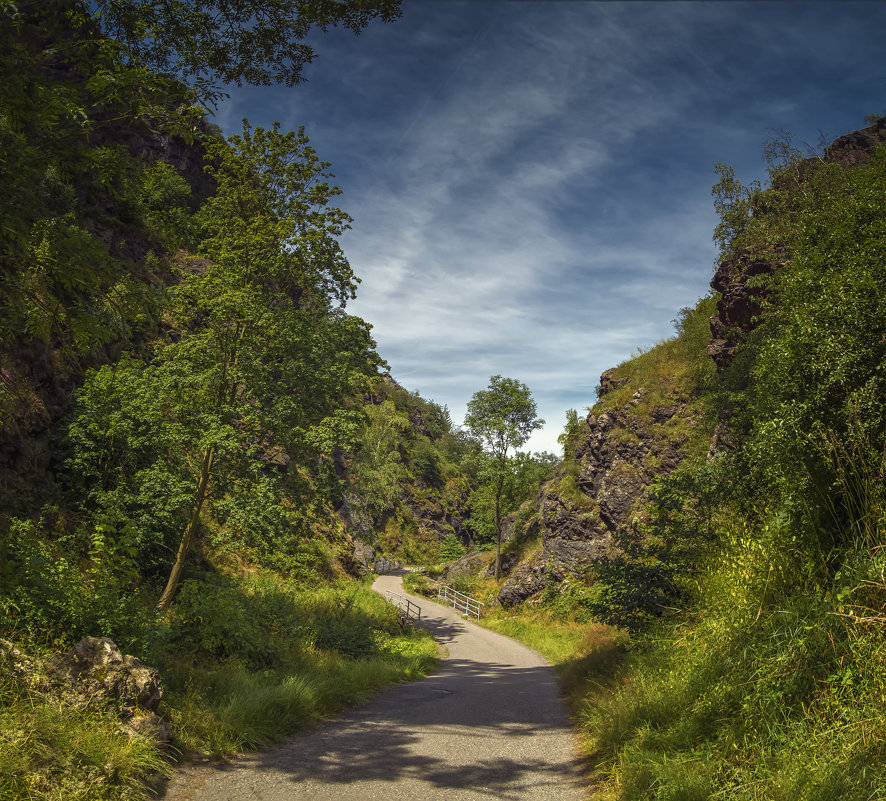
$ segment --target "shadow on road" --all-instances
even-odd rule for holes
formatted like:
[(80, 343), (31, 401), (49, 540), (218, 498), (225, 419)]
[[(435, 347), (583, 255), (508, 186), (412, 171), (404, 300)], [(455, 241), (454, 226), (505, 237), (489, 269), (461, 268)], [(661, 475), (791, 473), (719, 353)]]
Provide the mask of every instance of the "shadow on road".
[(569, 745), (569, 724), (553, 671), (540, 657), (515, 643), (457, 618), (451, 611), (429, 602), (421, 623), (442, 645), (451, 645), (451, 657), (443, 660), (437, 673), (419, 682), (390, 687), (365, 706), (342, 715), (269, 750), (239, 758), (230, 772), (224, 767), (207, 783), (224, 792), (195, 796), (199, 799), (323, 799), (349, 801), (368, 798), (417, 799), (443, 797), (442, 791), (454, 791), (452, 799), (485, 797), (510, 800), (579, 798), (579, 773)]
[(551, 720), (551, 696), (538, 690), (550, 682), (548, 667), (525, 668), (447, 659), (438, 674), (416, 684), (391, 688), (369, 705), (266, 752), (242, 758), (237, 767), (272, 772), (296, 784), (309, 781), (314, 785), (344, 785), (369, 780), (392, 782), (413, 779), (431, 789), (469, 788), (476, 793), (504, 799), (532, 798), (531, 789), (567, 784), (576, 777), (575, 766), (561, 758), (545, 759), (544, 735), (562, 729), (563, 721)]

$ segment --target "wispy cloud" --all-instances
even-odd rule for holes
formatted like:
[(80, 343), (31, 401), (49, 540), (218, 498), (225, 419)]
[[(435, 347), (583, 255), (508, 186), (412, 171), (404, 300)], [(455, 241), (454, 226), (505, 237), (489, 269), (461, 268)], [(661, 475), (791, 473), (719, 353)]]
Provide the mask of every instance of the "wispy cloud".
[[(290, 128), (305, 123), (321, 157), (331, 160), (345, 190), (341, 203), (356, 219), (342, 243), (363, 283), (351, 310), (373, 324), (380, 351), (403, 384), (449, 406), (458, 420), (469, 398), (497, 372), (529, 384), (549, 425), (529, 445), (554, 451), (566, 409), (590, 405), (600, 372), (671, 332), (671, 318), (706, 292), (714, 256), (709, 188), (717, 159), (759, 171), (758, 147), (769, 127), (836, 127), (835, 135), (861, 121), (877, 91), (881, 99), (883, 75), (847, 80), (863, 67), (885, 70), (874, 58), (886, 33), (886, 12), (881, 4), (834, 2), (807, 4), (466, 2), (405, 3), (402, 22), (369, 29), (358, 39), (336, 33), (318, 40), (319, 58), (307, 84), (291, 93), (275, 90), (236, 92), (219, 120), (227, 128), (245, 112), (259, 123), (279, 119)], [(847, 99), (829, 88), (853, 93), (852, 121)]]

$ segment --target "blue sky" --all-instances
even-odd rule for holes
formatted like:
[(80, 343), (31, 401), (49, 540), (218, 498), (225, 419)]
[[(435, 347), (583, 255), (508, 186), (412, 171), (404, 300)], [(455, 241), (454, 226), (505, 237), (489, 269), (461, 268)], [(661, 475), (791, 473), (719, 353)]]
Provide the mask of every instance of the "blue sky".
[(404, 0), (401, 21), (371, 27), (358, 37), (337, 30), (313, 39), (318, 55), (306, 73), (308, 81), (294, 88), (234, 88), (215, 116), (225, 133), (237, 133), (244, 115), (255, 125), (304, 126), (321, 158), (330, 162), (343, 193), (338, 202), (355, 220), (341, 244), (363, 284), (348, 309), (372, 324), (379, 351), (401, 384), (447, 406), (460, 423), (468, 399), (498, 373), (527, 383), (547, 424), (527, 446), (556, 452), (567, 409), (592, 406), (600, 373), (673, 332), (672, 319), (708, 291), (716, 254), (711, 235), (716, 221), (710, 193), (716, 162), (731, 164), (743, 181), (762, 176), (761, 144), (779, 129), (812, 146), (862, 126), (870, 113), (886, 113), (886, 3), (869, 1), (587, 2), (580, 0)]

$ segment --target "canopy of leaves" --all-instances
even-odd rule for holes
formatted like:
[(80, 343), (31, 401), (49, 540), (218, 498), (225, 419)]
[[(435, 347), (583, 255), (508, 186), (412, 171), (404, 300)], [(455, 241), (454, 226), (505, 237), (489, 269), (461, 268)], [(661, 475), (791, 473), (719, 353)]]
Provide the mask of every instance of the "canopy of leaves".
[[(365, 323), (344, 313), (340, 305), (353, 293), (354, 277), (335, 240), (348, 218), (327, 203), (336, 192), (323, 180), (325, 165), (317, 160), (304, 135), (245, 127), (242, 135), (211, 146), (212, 174), (220, 190), (197, 215), (204, 258), (183, 260), (180, 282), (169, 290), (164, 312), (171, 335), (155, 342), (145, 359), (127, 359), (88, 374), (69, 431), (71, 473), (81, 485), (87, 507), (135, 523), (142, 549), (163, 561), (152, 536), (171, 547), (194, 508), (205, 500), (219, 501), (225, 519), (241, 521), (254, 545), (270, 550), (289, 522), (281, 504), (308, 491), (299, 472), (285, 470), (291, 459), (302, 465), (353, 440), (359, 417), (345, 405), (361, 389), (361, 376), (373, 376), (379, 363)], [(257, 495), (263, 496), (265, 513), (238, 516), (236, 500)]]
[(484, 443), (496, 459), (503, 460), (511, 448), (518, 448), (525, 443), (531, 433), (544, 424), (544, 420), (536, 418), (536, 405), (527, 386), (517, 380), (496, 375), (490, 377), (488, 389), (476, 392), (468, 403), (465, 424), (472, 434)]
[(103, 0), (93, 3), (75, 3), (68, 0), (69, 12), (93, 18), (105, 33), (125, 45), (128, 55), (156, 71), (184, 77), (212, 77), (227, 83), (265, 85), (281, 82), (290, 87), (302, 80), (302, 69), (315, 58), (313, 47), (304, 41), (312, 29), (327, 30), (331, 27), (341, 26), (358, 34), (375, 18), (389, 23), (400, 16), (400, 0), (216, 0), (167, 0), (159, 3), (148, 0)]

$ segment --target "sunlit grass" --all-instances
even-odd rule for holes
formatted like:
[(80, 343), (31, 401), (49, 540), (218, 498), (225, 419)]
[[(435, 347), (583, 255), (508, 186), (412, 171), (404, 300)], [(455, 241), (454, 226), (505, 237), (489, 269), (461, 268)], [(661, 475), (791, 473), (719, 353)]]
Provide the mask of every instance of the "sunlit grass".
[[(217, 756), (262, 748), (344, 708), (361, 703), (388, 684), (419, 679), (433, 671), (438, 659), (437, 647), (429, 634), (399, 625), (394, 608), (370, 589), (347, 581), (310, 587), (293, 584), (274, 572), (256, 570), (236, 576), (213, 576), (193, 584), (181, 595), (161, 639), (153, 647), (150, 661), (160, 668), (165, 695), (160, 710), (174, 729), (172, 752)], [(0, 675), (0, 801), (137, 801), (148, 797), (147, 783), (153, 773), (168, 769), (170, 753), (146, 740), (123, 735), (110, 711), (50, 701), (39, 676), (30, 683)]]
[[(184, 749), (216, 755), (265, 746), (343, 708), (359, 704), (388, 684), (420, 678), (429, 674), (438, 660), (436, 646), (428, 634), (398, 625), (395, 610), (373, 591), (350, 583), (294, 592), (265, 575), (260, 580), (268, 597), (281, 592), (290, 599), (290, 620), (275, 620), (285, 642), (275, 643), (273, 662), (263, 669), (253, 669), (241, 659), (232, 658), (221, 664), (203, 662), (196, 666), (187, 654), (169, 659), (164, 672), (170, 687), (166, 707), (178, 741)], [(302, 631), (301, 639), (289, 639), (284, 633), (290, 631)], [(278, 615), (284, 612), (277, 597), (273, 603)]]
[(147, 796), (146, 777), (153, 772), (165, 770), (168, 763), (159, 749), (143, 739), (130, 737), (118, 730), (109, 714), (92, 707), (77, 707), (31, 697), (27, 692), (8, 693), (0, 710), (0, 800), (10, 801), (134, 801)]

